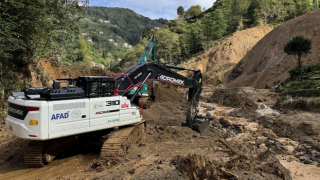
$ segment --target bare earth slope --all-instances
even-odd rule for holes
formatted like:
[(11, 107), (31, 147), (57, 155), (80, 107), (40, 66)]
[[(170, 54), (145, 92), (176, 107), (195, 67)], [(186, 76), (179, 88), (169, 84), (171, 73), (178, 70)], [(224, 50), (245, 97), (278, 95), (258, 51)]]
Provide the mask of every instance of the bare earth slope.
[(251, 86), (257, 88), (270, 88), (286, 78), (288, 75), (288, 71), (297, 66), (297, 57), (286, 55), (283, 49), (284, 45), (295, 36), (303, 36), (312, 40), (312, 47), (311, 54), (303, 58), (303, 65), (306, 65), (320, 62), (319, 56), (320, 48), (320, 10), (316, 10), (286, 22), (280, 26), (276, 28), (255, 45), (252, 49), (231, 71), (226, 73), (225, 76), (228, 82), (236, 83), (241, 86)]
[[(183, 65), (183, 66), (188, 68), (199, 69), (202, 73), (206, 74), (215, 80), (218, 78), (221, 79), (219, 75), (223, 75), (225, 71), (232, 68), (251, 50), (253, 46), (267, 34), (273, 29), (270, 27), (266, 27), (262, 26), (260, 27), (256, 27), (236, 32), (224, 38), (220, 39), (219, 44), (209, 49), (202, 54), (197, 56), (195, 60)], [(187, 72), (183, 72), (185, 76)]]

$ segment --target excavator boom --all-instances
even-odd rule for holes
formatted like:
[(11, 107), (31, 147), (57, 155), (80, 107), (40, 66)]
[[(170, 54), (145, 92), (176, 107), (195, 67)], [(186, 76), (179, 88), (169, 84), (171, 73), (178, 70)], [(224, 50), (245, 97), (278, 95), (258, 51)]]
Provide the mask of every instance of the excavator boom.
[[(131, 99), (131, 102), (140, 90), (140, 87), (147, 81), (159, 81), (184, 87), (189, 88), (188, 101), (186, 120), (185, 125), (192, 128), (200, 131), (200, 133), (205, 134), (208, 132), (209, 122), (206, 120), (202, 120), (197, 118), (198, 109), (198, 105), (202, 88), (202, 73), (198, 70), (188, 69), (181, 67), (169, 65), (157, 62), (147, 62), (143, 63), (139, 63), (132, 66), (122, 73), (116, 76), (116, 94), (124, 96), (133, 88), (139, 86), (135, 93)], [(184, 70), (188, 70), (194, 72), (192, 79), (181, 75), (170, 69)]]

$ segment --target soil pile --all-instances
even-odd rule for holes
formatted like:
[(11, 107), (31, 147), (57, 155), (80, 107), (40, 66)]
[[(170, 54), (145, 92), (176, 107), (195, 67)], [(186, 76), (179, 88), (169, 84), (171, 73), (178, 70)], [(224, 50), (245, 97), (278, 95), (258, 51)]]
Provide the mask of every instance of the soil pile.
[(257, 109), (257, 104), (256, 104), (246, 96), (248, 95), (244, 93), (240, 93), (236, 90), (228, 89), (217, 89), (213, 92), (212, 96), (207, 99), (207, 103), (216, 103), (221, 105), (224, 106), (236, 108), (242, 108), (235, 111), (237, 111), (237, 117), (240, 114), (245, 117), (249, 118), (250, 116), (254, 116), (255, 112)]
[[(150, 109), (144, 109), (142, 114), (144, 119), (147, 120), (147, 123), (163, 126), (180, 126), (183, 121), (185, 121), (186, 105), (187, 101), (184, 97), (182, 93), (178, 88), (171, 85), (163, 85), (159, 83), (155, 83), (155, 102), (153, 102)], [(151, 93), (151, 83), (148, 83), (149, 91)]]
[(287, 55), (283, 49), (285, 44), (295, 36), (303, 36), (312, 40), (312, 47), (311, 54), (303, 58), (303, 66), (320, 62), (318, 55), (320, 46), (320, 10), (316, 10), (286, 22), (272, 31), (256, 44), (248, 54), (230, 71), (225, 74), (226, 82), (237, 84), (241, 86), (250, 86), (258, 88), (270, 88), (276, 85), (288, 76), (288, 71), (297, 66), (297, 57)]
[[(256, 43), (273, 29), (270, 27), (266, 27), (262, 26), (260, 27), (256, 27), (236, 32), (226, 37), (221, 39), (214, 47), (209, 49), (202, 54), (198, 56), (195, 60), (181, 66), (193, 69), (198, 69), (209, 78), (213, 79), (214, 83), (218, 79), (223, 80), (223, 74), (228, 70), (234, 67), (236, 63), (237, 63), (249, 52)], [(182, 72), (183, 75), (187, 75), (188, 72)]]
[(65, 78), (75, 78), (81, 76), (114, 76), (114, 73), (104, 70), (97, 68), (79, 69), (75, 67), (59, 66), (57, 65), (55, 61), (53, 61), (41, 59), (42, 60), (40, 60), (33, 64), (28, 65), (30, 70), (31, 71), (29, 75), (25, 74), (25, 72), (17, 72), (20, 80), (19, 84), (27, 85), (28, 84), (32, 87), (36, 87), (51, 86), (53, 82), (52, 79)]

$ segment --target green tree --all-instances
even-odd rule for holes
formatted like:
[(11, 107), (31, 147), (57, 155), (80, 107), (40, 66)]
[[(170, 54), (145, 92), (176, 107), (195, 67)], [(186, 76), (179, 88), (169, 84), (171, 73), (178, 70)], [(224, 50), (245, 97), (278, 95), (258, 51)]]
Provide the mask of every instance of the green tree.
[(80, 40), (80, 49), (84, 52), (88, 51), (87, 50), (87, 46), (85, 41), (82, 37)]
[[(239, 25), (238, 29), (241, 30), (243, 30), (243, 16), (247, 11), (248, 7), (249, 3), (248, 5), (248, 0), (233, 0), (232, 9), (232, 13), (233, 11), (234, 15), (238, 17), (239, 21)], [(264, 1), (266, 0), (262, 0)]]
[(298, 56), (297, 63), (298, 61), (298, 66), (300, 69), (300, 76), (302, 82), (302, 56), (307, 56), (307, 54), (309, 54), (312, 47), (311, 44), (312, 46), (311, 40), (302, 36), (297, 36), (290, 40), (284, 47), (284, 51), (289, 55), (296, 55)]
[(297, 15), (299, 16), (304, 14), (308, 12), (313, 10), (314, 7), (313, 6), (311, 1), (309, 0), (295, 0), (296, 2), (296, 7)]
[(183, 7), (181, 6), (179, 6), (177, 10), (177, 15), (180, 17), (184, 15), (185, 11)]
[(315, 10), (319, 8), (319, 1), (317, 0), (313, 0), (313, 9)]
[(142, 38), (145, 38), (150, 39), (152, 35), (151, 32), (152, 34), (150, 26), (148, 25), (143, 29), (143, 33)]
[(195, 6), (192, 6), (186, 11), (184, 15), (186, 19), (192, 18), (196, 17), (202, 13), (201, 6), (199, 5)]

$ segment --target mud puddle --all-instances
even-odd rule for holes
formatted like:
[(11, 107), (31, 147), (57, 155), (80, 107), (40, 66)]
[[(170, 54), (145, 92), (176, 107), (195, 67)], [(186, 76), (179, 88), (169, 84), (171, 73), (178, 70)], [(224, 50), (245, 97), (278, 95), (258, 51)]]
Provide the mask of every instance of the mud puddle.
[(44, 179), (61, 177), (67, 175), (71, 174), (83, 169), (90, 161), (99, 157), (99, 153), (92, 153), (92, 152), (87, 154), (77, 155), (70, 157), (62, 159), (59, 159), (55, 160), (46, 166), (42, 168), (26, 168), (25, 166), (21, 167), (13, 167), (8, 166), (0, 167), (0, 179), (17, 179), (21, 180), (28, 179)]

